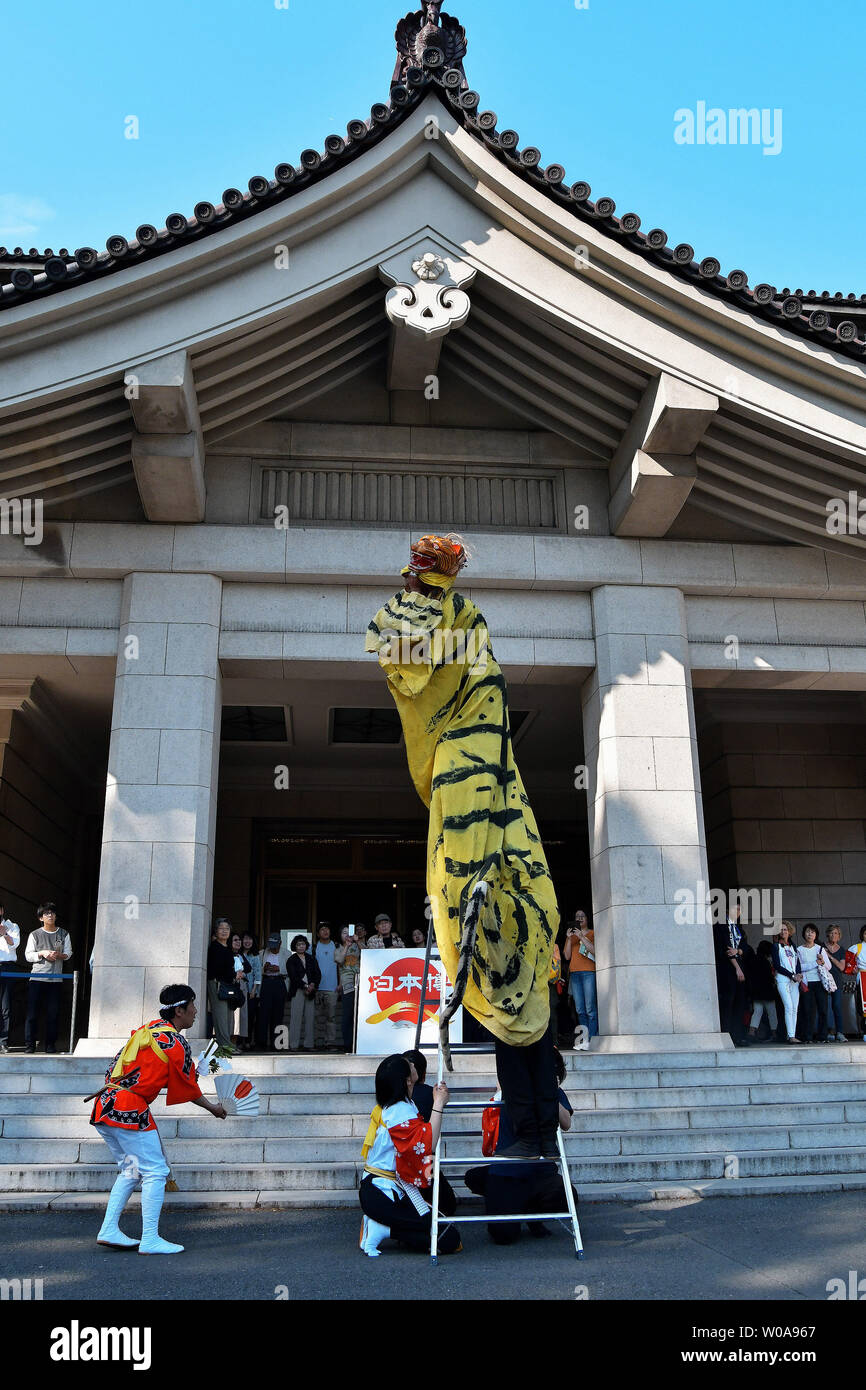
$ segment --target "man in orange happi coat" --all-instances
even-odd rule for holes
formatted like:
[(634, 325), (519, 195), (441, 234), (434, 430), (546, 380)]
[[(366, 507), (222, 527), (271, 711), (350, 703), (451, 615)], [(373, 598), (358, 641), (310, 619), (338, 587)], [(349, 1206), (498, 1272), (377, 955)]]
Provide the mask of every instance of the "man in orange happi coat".
[[(165, 1087), (167, 1104), (192, 1103), (224, 1120), (226, 1109), (205, 1099), (200, 1090), (191, 1051), (180, 1031), (191, 1027), (197, 1014), (194, 991), (187, 985), (171, 985), (160, 993), (160, 1016), (135, 1030), (108, 1070), (105, 1087), (96, 1095), (90, 1121), (109, 1147), (119, 1167), (97, 1242), (113, 1249), (137, 1249), (140, 1254), (181, 1254), (184, 1246), (166, 1241), (159, 1235), (158, 1227), (169, 1169), (150, 1105)], [(119, 1217), (139, 1179), (142, 1193), (142, 1240), (129, 1239), (119, 1228)]]

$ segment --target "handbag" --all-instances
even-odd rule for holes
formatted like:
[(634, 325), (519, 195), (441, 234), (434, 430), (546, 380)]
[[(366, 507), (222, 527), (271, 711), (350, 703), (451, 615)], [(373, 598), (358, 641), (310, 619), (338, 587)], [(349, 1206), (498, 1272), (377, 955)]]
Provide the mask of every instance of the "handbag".
[(489, 1106), (484, 1109), (482, 1116), (482, 1156), (491, 1157), (495, 1155), (496, 1147), (498, 1142), (500, 1122), (500, 1111), (498, 1107)]
[(244, 1003), (244, 995), (242, 990), (237, 983), (233, 983), (219, 982), (218, 989), (218, 997), (219, 1001), (227, 1003), (233, 1009), (241, 1008)]
[(828, 994), (836, 993), (837, 987), (836, 983), (832, 976), (829, 966), (829, 961), (826, 966), (822, 963), (822, 959), (827, 960), (822, 948), (818, 955), (817, 966), (820, 980)]

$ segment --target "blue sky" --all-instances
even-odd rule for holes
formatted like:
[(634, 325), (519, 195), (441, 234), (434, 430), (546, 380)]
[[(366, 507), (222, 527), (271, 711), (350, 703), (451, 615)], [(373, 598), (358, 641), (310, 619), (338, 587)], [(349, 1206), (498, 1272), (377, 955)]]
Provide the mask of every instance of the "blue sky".
[[(866, 293), (861, 229), (866, 219), (866, 89), (858, 73), (866, 38), (866, 7), (857, 0), (726, 0), (693, 7), (667, 0), (572, 1), (445, 0), (469, 30), (467, 75), (487, 108), (543, 151), (544, 161), (564, 163), (570, 181), (581, 179), (642, 219), (643, 230), (661, 225), (673, 243), (688, 240), (702, 256), (717, 255), (724, 272), (739, 266), (755, 285)], [(89, 10), (43, 0), (38, 6), (17, 6), (0, 94), (0, 245), (103, 248), (110, 233), (131, 237), (142, 221), (162, 226), (171, 211), (190, 213), (197, 200), (221, 201), (222, 192), (299, 155), (386, 97), (394, 59), (393, 30), (407, 0), (286, 0), (230, 0), (160, 0)], [(760, 144), (677, 144), (674, 113), (700, 104), (725, 111), (738, 106), (781, 113), (781, 152), (765, 155)], [(138, 117), (139, 139), (123, 138), (126, 117)]]

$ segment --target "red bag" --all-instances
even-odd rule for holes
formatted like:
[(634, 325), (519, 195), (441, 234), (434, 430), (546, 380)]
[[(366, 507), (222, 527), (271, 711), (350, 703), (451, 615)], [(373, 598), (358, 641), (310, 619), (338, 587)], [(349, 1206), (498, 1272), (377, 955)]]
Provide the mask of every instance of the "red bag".
[(499, 1136), (500, 1112), (498, 1106), (489, 1106), (484, 1109), (482, 1116), (482, 1154), (486, 1157), (494, 1156)]

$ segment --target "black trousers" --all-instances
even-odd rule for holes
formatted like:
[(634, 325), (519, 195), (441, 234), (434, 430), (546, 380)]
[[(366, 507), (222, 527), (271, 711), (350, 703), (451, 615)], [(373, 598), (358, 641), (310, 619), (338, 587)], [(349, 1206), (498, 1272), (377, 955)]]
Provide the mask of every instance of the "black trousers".
[(798, 1015), (798, 1031), (803, 1040), (810, 1041), (814, 1038), (822, 1042), (826, 1039), (828, 1028), (828, 1010), (829, 996), (821, 981), (810, 981), (806, 992), (800, 992), (800, 1007)]
[(554, 1042), (550, 1028), (539, 1041), (529, 1046), (513, 1047), (497, 1039), (495, 1046), (497, 1072), (503, 1095), (503, 1102), (512, 1124), (516, 1140), (524, 1139), (534, 1141), (544, 1137), (555, 1139), (558, 1126), (558, 1088), (553, 1050)]
[[(0, 978), (0, 1041), (8, 1042), (11, 1022), (12, 992), (16, 982), (14, 978)], [(0, 970), (4, 969), (0, 963)]]
[(248, 1020), (247, 1033), (247, 1042), (250, 1046), (257, 1041), (258, 1033), (259, 996), (250, 996), (247, 1001)]
[(60, 981), (42, 981), (32, 976), (28, 982), (28, 995), (25, 1025), (25, 1046), (28, 1051), (32, 1051), (36, 1045), (38, 1030), (39, 1016), (44, 1008), (45, 1046), (47, 1051), (54, 1051), (57, 1043), (58, 1020), (62, 985)]
[[(499, 1165), (484, 1165), (468, 1170), (464, 1180), (470, 1191), (485, 1198), (486, 1211), (489, 1216), (499, 1215), (566, 1212), (567, 1204), (563, 1182), (552, 1164), (537, 1164), (535, 1171), (525, 1172), (529, 1165), (516, 1163)], [(521, 1222), (515, 1222), (489, 1224), (488, 1233), (493, 1242), (500, 1245), (510, 1245), (517, 1241), (520, 1234)], [(576, 1207), (578, 1201), (577, 1192), (571, 1186)], [(530, 1230), (535, 1223), (529, 1221)]]
[(282, 1025), (287, 994), (286, 984), (283, 978), (264, 976), (262, 983), (258, 1014), (258, 1039), (260, 1047), (275, 1050), (275, 1030)]
[[(361, 1182), (359, 1192), (361, 1208), (367, 1217), (389, 1228), (391, 1237), (413, 1250), (429, 1253), (431, 1236), (432, 1214), (421, 1217), (407, 1196), (403, 1194), (393, 1201), (374, 1185), (372, 1176), (366, 1175)], [(438, 1249), (441, 1254), (455, 1253), (460, 1245), (460, 1235), (457, 1226), (449, 1224), (439, 1228)], [(442, 1213), (450, 1216), (453, 1212)], [(440, 1201), (440, 1211), (444, 1204)]]
[(341, 1004), (341, 1022), (343, 1043), (346, 1053), (353, 1052), (354, 1037), (355, 994), (354, 991), (347, 993), (343, 993)]
[(735, 1043), (742, 1040), (745, 1034), (745, 1026), (743, 1016), (746, 1004), (746, 982), (738, 980), (733, 969), (729, 964), (725, 964), (717, 973), (720, 1019), (720, 1028), (722, 1032), (728, 1032)]

